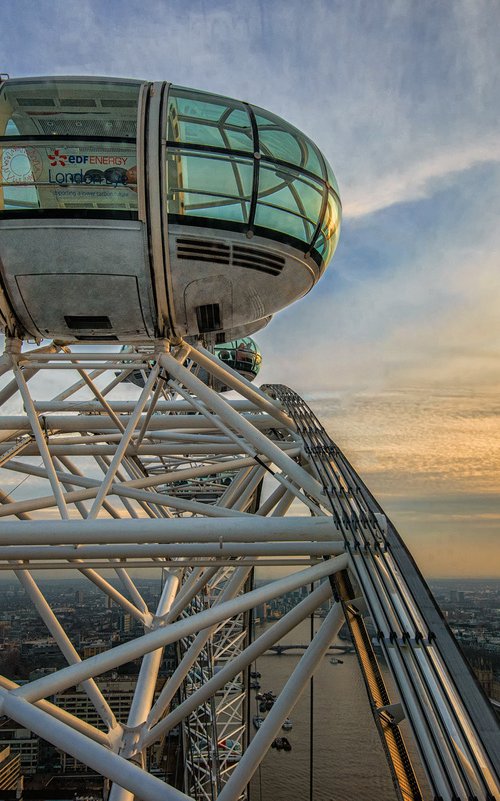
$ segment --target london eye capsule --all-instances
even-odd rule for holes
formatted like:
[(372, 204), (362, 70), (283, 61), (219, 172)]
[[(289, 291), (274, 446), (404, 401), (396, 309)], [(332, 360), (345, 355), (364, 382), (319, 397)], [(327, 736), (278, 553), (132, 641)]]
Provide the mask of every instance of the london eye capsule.
[(7, 333), (25, 338), (54, 337), (64, 341), (145, 341), (157, 337), (204, 336), (218, 344), (257, 329), (273, 314), (307, 293), (320, 278), (336, 246), (340, 223), (340, 202), (333, 172), (315, 144), (294, 127), (263, 109), (221, 96), (170, 85), (114, 78), (18, 78), (0, 83), (0, 314)]
[(215, 346), (215, 355), (225, 364), (238, 372), (246, 378), (251, 381), (255, 379), (259, 372), (262, 360), (261, 354), (254, 340), (247, 336), (246, 338), (235, 340)]
[[(229, 342), (215, 345), (212, 349), (222, 363), (236, 371), (249, 381), (253, 381), (259, 373), (262, 361), (262, 355), (255, 341), (250, 337), (240, 338)], [(193, 372), (205, 383), (220, 392), (226, 391), (230, 388), (197, 365)], [(149, 370), (133, 369), (125, 382), (134, 384), (139, 387), (144, 387)], [(131, 352), (135, 349), (129, 345), (123, 345), (122, 351)]]

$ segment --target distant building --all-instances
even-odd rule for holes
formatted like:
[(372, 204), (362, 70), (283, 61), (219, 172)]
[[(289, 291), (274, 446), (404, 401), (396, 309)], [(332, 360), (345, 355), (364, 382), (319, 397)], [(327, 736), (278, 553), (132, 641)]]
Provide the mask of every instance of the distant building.
[(130, 633), (132, 624), (131, 615), (120, 610), (120, 632), (124, 634)]
[(21, 763), (19, 753), (12, 753), (10, 746), (0, 748), (0, 790), (16, 790), (20, 784), (21, 776)]
[(104, 652), (109, 649), (111, 643), (100, 640), (101, 641), (97, 641), (88, 643), (81, 643), (81, 647), (83, 651), (82, 658), (86, 659), (96, 655)]
[(6, 720), (3, 726), (0, 727), (0, 748), (4, 749), (9, 748), (12, 754), (20, 758), (20, 766), (21, 772), (25, 775), (32, 775), (37, 772), (39, 757), (39, 748), (40, 738), (29, 730), (17, 725), (12, 721)]
[[(71, 756), (60, 751), (29, 730), (6, 718), (0, 727), (0, 756), (7, 751), (14, 756), (20, 766), (20, 773), (30, 777), (36, 774), (68, 775), (87, 773), (90, 769)], [(136, 686), (135, 678), (116, 677), (105, 681), (99, 680), (98, 685), (118, 720), (126, 722)], [(51, 699), (57, 706), (100, 729), (106, 728), (95, 708), (82, 688), (78, 688), (55, 694)], [(158, 762), (161, 756), (162, 746), (154, 748), (150, 757)], [(158, 698), (165, 679), (158, 679), (154, 699)], [(0, 758), (0, 778), (2, 775), (2, 763)], [(0, 783), (0, 789), (12, 789), (4, 786)]]

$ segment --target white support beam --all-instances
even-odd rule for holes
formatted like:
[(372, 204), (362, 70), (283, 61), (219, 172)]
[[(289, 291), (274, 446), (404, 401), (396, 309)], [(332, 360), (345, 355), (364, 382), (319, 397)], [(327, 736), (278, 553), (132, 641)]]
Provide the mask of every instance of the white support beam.
[[(73, 545), (0, 546), (0, 559), (8, 561), (61, 560), (75, 561), (75, 555), (80, 560), (158, 558), (176, 559), (185, 558), (211, 558), (222, 559), (244, 557), (290, 557), (304, 556), (320, 558), (326, 556), (344, 554), (345, 546), (344, 541), (313, 542), (300, 540), (292, 542), (235, 542), (229, 541), (210, 543), (196, 543), (188, 544), (150, 543), (142, 545), (137, 544), (79, 545), (76, 551)], [(124, 606), (123, 595), (118, 601), (117, 592), (113, 587), (113, 599)], [(144, 622), (139, 610), (134, 609), (133, 613), (136, 618)]]
[(236, 801), (247, 785), (279, 732), (284, 721), (297, 702), (344, 621), (344, 614), (340, 604), (336, 604), (330, 611), (290, 677), (274, 703), (264, 722), (256, 733), (229, 779), (218, 796), (218, 801)]
[[(137, 753), (135, 745), (139, 736), (139, 731), (144, 725), (153, 702), (157, 678), (163, 654), (163, 648), (160, 648), (145, 655), (142, 661), (127, 721), (128, 738), (124, 732), (119, 752), (128, 759)], [(170, 610), (179, 586), (179, 577), (170, 572), (166, 579), (156, 613), (158, 617), (167, 615)], [(134, 801), (134, 794), (124, 787), (114, 783), (110, 790), (109, 801)], [(129, 737), (132, 730), (132, 737)]]
[(97, 494), (89, 514), (89, 519), (95, 519), (110, 488), (117, 471), (124, 456), (128, 445), (133, 436), (135, 428), (139, 421), (145, 404), (158, 377), (158, 367), (152, 368), (147, 381), (138, 401), (136, 408), (132, 414), (117, 448), (111, 463)]
[(292, 420), (280, 407), (278, 403), (267, 395), (258, 387), (252, 384), (243, 376), (227, 364), (222, 364), (219, 359), (212, 354), (200, 344), (195, 347), (191, 348), (189, 354), (190, 358), (224, 383), (251, 401), (258, 407), (275, 418), (285, 427), (293, 431), (296, 429)]
[[(40, 700), (34, 705), (52, 716), (83, 734), (87, 737), (107, 747), (111, 747), (111, 740), (109, 735), (105, 732), (98, 729), (87, 722), (70, 713), (66, 710), (46, 700)], [(20, 685), (10, 680), (3, 676), (0, 676), (0, 687), (9, 690), (16, 690)], [(114, 739), (119, 723), (112, 734)]]
[(65, 752), (70, 754), (103, 776), (113, 781), (119, 782), (143, 801), (193, 801), (193, 799), (149, 774), (137, 766), (54, 717), (43, 710), (15, 694), (17, 691), (10, 692), (0, 687), (0, 713), (17, 721), (27, 728)]
[(99, 518), (93, 521), (83, 520), (50, 521), (44, 520), (0, 521), (0, 544), (7, 545), (12, 543), (29, 545), (68, 544), (82, 544), (122, 542), (136, 543), (147, 542), (203, 542), (236, 540), (254, 542), (272, 539), (291, 540), (316, 540), (330, 543), (337, 532), (332, 519), (327, 517), (257, 517), (248, 515), (243, 517), (221, 519), (216, 522), (207, 518), (183, 518), (146, 520), (142, 519), (128, 520), (126, 525), (120, 520)]
[(89, 658), (76, 665), (72, 665), (62, 669), (55, 674), (46, 675), (15, 690), (15, 694), (33, 702), (62, 691), (88, 678), (94, 677), (142, 656), (146, 653), (193, 634), (209, 626), (227, 619), (304, 585), (311, 584), (346, 568), (348, 564), (348, 558), (345, 554), (332, 559), (323, 561), (319, 564), (289, 575), (253, 590), (237, 598), (196, 614), (190, 617), (155, 629), (132, 641), (124, 643), (108, 651)]
[[(73, 433), (77, 431), (89, 432), (94, 431), (105, 431), (110, 429), (110, 420), (104, 415), (83, 414), (76, 416), (60, 414), (54, 414), (45, 416), (46, 427), (50, 433), (63, 432)], [(163, 415), (153, 416), (149, 423), (149, 430), (167, 431), (172, 429), (189, 430), (195, 433), (205, 433), (209, 430), (216, 430), (214, 424), (199, 415), (189, 415)], [(19, 432), (31, 430), (30, 419), (25, 415), (1, 415), (0, 420), (0, 431), (6, 431)], [(276, 426), (274, 419), (267, 414), (241, 414), (241, 418), (256, 428), (267, 430)], [(123, 415), (123, 423), (127, 424), (129, 420), (129, 415)], [(143, 420), (139, 419), (135, 428), (140, 428)]]
[(288, 476), (307, 492), (320, 502), (324, 500), (324, 491), (320, 484), (269, 439), (246, 419), (240, 415), (222, 398), (211, 390), (197, 378), (181, 365), (169, 354), (163, 354), (160, 358), (160, 364), (180, 382), (203, 402), (207, 408), (218, 416), (223, 423), (239, 434), (254, 447), (257, 453), (263, 453)]
[[(34, 402), (36, 412), (45, 414), (50, 413), (75, 412), (88, 414), (102, 411), (102, 406), (98, 401), (82, 399), (70, 401), (53, 399), (49, 401), (43, 400)], [(191, 411), (192, 406), (188, 400), (158, 400), (155, 404), (154, 397), (143, 406), (146, 413), (152, 409), (158, 413), (168, 413), (179, 414)], [(136, 401), (130, 400), (109, 400), (108, 404), (114, 413), (121, 414), (130, 414), (136, 408)], [(259, 409), (250, 401), (240, 398), (227, 400), (231, 407), (241, 413), (246, 412), (258, 413)]]
[(149, 746), (167, 734), (172, 728), (176, 726), (189, 714), (215, 694), (220, 689), (294, 628), (303, 620), (315, 611), (331, 594), (331, 589), (328, 583), (324, 582), (296, 606), (268, 629), (241, 652), (237, 657), (231, 660), (207, 682), (161, 720), (165, 710), (165, 705), (160, 697), (152, 709), (148, 717), (149, 730), (142, 736), (142, 746)]
[(33, 434), (36, 440), (39, 451), (42, 457), (61, 517), (66, 520), (69, 516), (63, 491), (55, 473), (55, 469), (48, 449), (46, 439), (35, 411), (28, 387), (21, 370), (17, 365), (15, 359), (13, 359), (13, 370), (27, 414)]
[[(180, 661), (171, 677), (166, 682), (148, 718), (149, 726), (152, 720), (157, 721), (168, 707), (178, 690), (201, 653), (207, 642), (214, 632), (218, 624), (214, 624), (198, 633)], [(212, 608), (234, 598), (241, 590), (250, 572), (251, 568), (245, 566), (236, 568), (231, 578), (227, 583), (219, 597), (214, 604)]]
[[(23, 569), (17, 569), (12, 565), (17, 577), (59, 648), (68, 663), (73, 664), (80, 662), (81, 658), (69, 639), (59, 621), (34, 580), (28, 571)], [(101, 718), (109, 729), (115, 728), (117, 724), (115, 716), (93, 678), (81, 683), (83, 688)]]

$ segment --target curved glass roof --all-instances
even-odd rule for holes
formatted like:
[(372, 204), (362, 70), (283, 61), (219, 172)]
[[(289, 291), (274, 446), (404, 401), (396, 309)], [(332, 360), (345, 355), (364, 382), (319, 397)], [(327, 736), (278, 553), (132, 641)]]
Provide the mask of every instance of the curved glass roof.
[(315, 144), (297, 129), (278, 117), (258, 107), (224, 97), (171, 85), (168, 96), (167, 125), (167, 162), (168, 212), (172, 220), (182, 223), (203, 224), (203, 220), (211, 220), (216, 227), (229, 227), (286, 241), (311, 255), (319, 264), (328, 262), (337, 244), (340, 225), (340, 203), (337, 184), (331, 168)]
[[(315, 144), (293, 126), (262, 108), (228, 98), (172, 85), (166, 93), (162, 136), (166, 136), (166, 204), (170, 222), (240, 231), (248, 236), (257, 235), (282, 241), (310, 255), (320, 266), (326, 265), (335, 248), (340, 229), (340, 203), (333, 171)], [(137, 151), (138, 109), (142, 82), (95, 78), (38, 78), (7, 81), (0, 91), (0, 212), (18, 216), (41, 212), (54, 217), (73, 213), (87, 216), (138, 217), (137, 164), (141, 155)]]

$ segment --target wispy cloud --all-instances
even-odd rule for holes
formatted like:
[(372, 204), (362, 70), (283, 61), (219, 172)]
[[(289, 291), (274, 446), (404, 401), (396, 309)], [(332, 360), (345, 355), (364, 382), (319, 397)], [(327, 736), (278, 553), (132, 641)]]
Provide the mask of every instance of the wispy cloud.
[(439, 186), (453, 178), (459, 173), (483, 163), (500, 162), (500, 138), (496, 138), (483, 142), (472, 143), (460, 148), (456, 147), (420, 161), (410, 162), (406, 168), (383, 177), (374, 183), (364, 183), (351, 189), (347, 188), (343, 205), (344, 217), (356, 219), (390, 207), (396, 204), (429, 198)]

